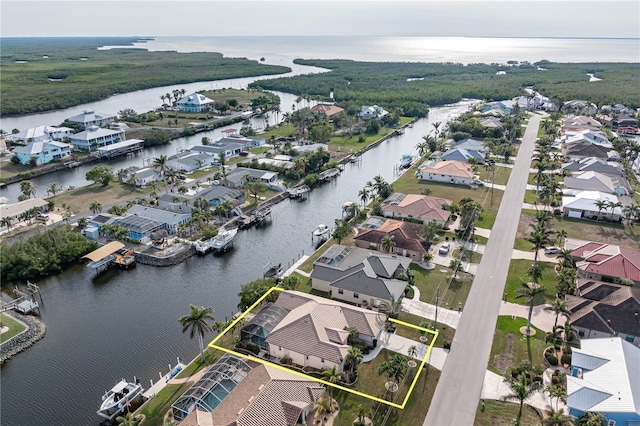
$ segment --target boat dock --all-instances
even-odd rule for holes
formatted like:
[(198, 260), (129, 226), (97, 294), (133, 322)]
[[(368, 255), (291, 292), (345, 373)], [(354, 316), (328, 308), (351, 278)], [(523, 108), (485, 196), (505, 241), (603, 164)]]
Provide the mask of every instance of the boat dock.
[(172, 367), (169, 363), (169, 369), (167, 373), (163, 375), (162, 372), (159, 372), (159, 380), (154, 383), (153, 380), (150, 380), (150, 387), (145, 391), (142, 394), (144, 401), (146, 401), (152, 398), (160, 392), (164, 388), (166, 387), (170, 380), (174, 378), (178, 374), (187, 366), (181, 362), (179, 357), (177, 359), (177, 364)]
[(23, 314), (27, 314), (39, 308), (39, 304), (35, 301), (34, 297), (35, 293), (39, 295), (39, 288), (37, 285), (27, 281), (27, 287), (23, 290), (16, 285), (13, 291), (17, 298), (8, 302), (0, 301), (0, 313), (5, 311), (14, 310)]
[(82, 259), (89, 259), (90, 261), (87, 265), (88, 268), (95, 269), (98, 273), (106, 270), (111, 265), (115, 265), (126, 269), (135, 264), (135, 257), (132, 250), (120, 251), (126, 246), (122, 243), (117, 241), (113, 241), (82, 257)]
[(310, 192), (310, 187), (307, 185), (299, 185), (301, 186), (296, 186), (289, 189), (288, 190), (289, 198), (295, 199), (302, 198)]
[(318, 180), (320, 181), (324, 181), (329, 180), (334, 177), (335, 177), (340, 174), (340, 169), (336, 168), (333, 168), (326, 170), (318, 174)]

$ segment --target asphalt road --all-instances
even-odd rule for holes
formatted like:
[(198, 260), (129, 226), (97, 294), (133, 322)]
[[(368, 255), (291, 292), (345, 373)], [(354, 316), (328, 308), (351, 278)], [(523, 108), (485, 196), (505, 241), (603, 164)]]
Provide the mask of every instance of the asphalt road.
[(455, 336), (427, 415), (424, 421), (424, 426), (445, 425), (459, 425), (464, 426), (473, 424), (489, 359), (495, 327), (503, 294), (529, 173), (530, 166), (541, 116), (536, 114), (530, 118), (507, 186), (493, 228), (456, 331)]

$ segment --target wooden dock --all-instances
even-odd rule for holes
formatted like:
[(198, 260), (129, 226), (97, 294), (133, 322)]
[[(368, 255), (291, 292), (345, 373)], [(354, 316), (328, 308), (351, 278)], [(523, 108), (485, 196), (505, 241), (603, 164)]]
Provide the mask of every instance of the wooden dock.
[(340, 169), (336, 168), (332, 168), (327, 170), (326, 170), (318, 174), (318, 179), (319, 181), (323, 181), (328, 180), (337, 176), (340, 174)]

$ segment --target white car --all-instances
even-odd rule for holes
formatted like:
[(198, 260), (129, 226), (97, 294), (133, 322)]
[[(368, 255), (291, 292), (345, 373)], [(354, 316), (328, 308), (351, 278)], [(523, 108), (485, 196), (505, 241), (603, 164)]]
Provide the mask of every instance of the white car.
[(450, 248), (450, 244), (449, 242), (445, 242), (440, 246), (439, 250), (439, 254), (444, 255), (448, 254)]
[(553, 247), (546, 247), (544, 250), (545, 254), (555, 254), (559, 253), (561, 249), (559, 247), (555, 247), (551, 246)]

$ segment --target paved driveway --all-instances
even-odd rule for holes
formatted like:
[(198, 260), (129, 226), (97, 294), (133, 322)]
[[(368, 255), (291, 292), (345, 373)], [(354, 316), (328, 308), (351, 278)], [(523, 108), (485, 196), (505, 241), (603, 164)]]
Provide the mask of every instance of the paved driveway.
[(457, 328), (455, 336), (427, 415), (423, 425), (470, 425), (474, 423), (476, 411), (486, 373), (497, 317), (499, 313), (521, 209), (527, 182), (529, 169), (541, 116), (534, 113), (530, 119), (496, 218), (496, 224), (489, 240)]

